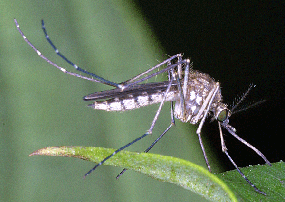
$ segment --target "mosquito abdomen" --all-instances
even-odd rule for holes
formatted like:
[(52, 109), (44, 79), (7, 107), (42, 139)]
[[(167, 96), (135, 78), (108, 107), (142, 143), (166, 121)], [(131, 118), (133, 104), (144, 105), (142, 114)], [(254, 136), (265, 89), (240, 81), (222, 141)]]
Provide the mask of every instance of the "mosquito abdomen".
[[(103, 101), (96, 101), (89, 105), (87, 105), (91, 107), (98, 110), (113, 111), (123, 111), (135, 109), (146, 106), (158, 103), (160, 103), (163, 98), (164, 94), (164, 92), (158, 91), (157, 92), (152, 94), (148, 94), (147, 92), (143, 92), (142, 94), (137, 96), (133, 96), (132, 94), (128, 94), (127, 97), (119, 97)], [(169, 92), (166, 98), (166, 101), (175, 101), (176, 95), (176, 93), (172, 91), (173, 92)]]

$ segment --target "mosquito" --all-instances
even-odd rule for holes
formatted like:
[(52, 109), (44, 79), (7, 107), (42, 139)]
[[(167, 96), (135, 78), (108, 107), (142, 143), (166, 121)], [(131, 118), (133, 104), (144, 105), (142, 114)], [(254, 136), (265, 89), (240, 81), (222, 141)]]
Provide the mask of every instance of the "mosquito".
[[(252, 84), (234, 106), (230, 109), (223, 103), (222, 99), (220, 83), (215, 81), (213, 78), (206, 74), (193, 69), (193, 63), (188, 59), (183, 59), (182, 54), (178, 54), (171, 57), (144, 72), (128, 80), (121, 83), (116, 83), (105, 79), (95, 74), (89, 72), (81, 68), (62, 55), (50, 39), (47, 33), (43, 19), (42, 22), (42, 28), (46, 38), (49, 43), (58, 55), (77, 70), (87, 75), (87, 77), (76, 73), (70, 72), (54, 63), (42, 54), (27, 38), (21, 30), (16, 19), (14, 21), (18, 31), (29, 46), (44, 60), (64, 73), (87, 80), (100, 83), (114, 87), (113, 89), (95, 93), (88, 95), (83, 98), (86, 101), (92, 101), (94, 103), (87, 105), (97, 110), (114, 111), (123, 111), (135, 109), (145, 106), (159, 103), (159, 107), (153, 119), (150, 127), (146, 133), (118, 149), (104, 159), (85, 174), (85, 177), (91, 173), (111, 157), (152, 133), (154, 127), (165, 102), (171, 102), (171, 123), (164, 131), (144, 152), (149, 152), (155, 145), (170, 129), (175, 123), (175, 118), (183, 122), (193, 124), (199, 124), (196, 132), (209, 172), (211, 169), (201, 137), (201, 130), (205, 122), (206, 118), (210, 116), (213, 120), (217, 120), (220, 136), (222, 150), (239, 173), (257, 192), (266, 195), (266, 193), (258, 189), (242, 172), (229, 154), (223, 136), (222, 128), (226, 129), (231, 135), (254, 151), (270, 166), (272, 165), (263, 154), (256, 148), (240, 137), (236, 133), (236, 129), (229, 124), (229, 117), (234, 113), (236, 108), (245, 98), (253, 86)], [(168, 80), (163, 82), (141, 83), (147, 80), (162, 73), (168, 73)], [(128, 169), (124, 169), (117, 177), (118, 178)]]

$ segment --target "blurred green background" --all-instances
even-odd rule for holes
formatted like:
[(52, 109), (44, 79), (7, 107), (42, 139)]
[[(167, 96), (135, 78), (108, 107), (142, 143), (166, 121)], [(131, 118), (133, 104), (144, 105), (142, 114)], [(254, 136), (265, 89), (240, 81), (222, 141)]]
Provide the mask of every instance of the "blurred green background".
[[(115, 148), (119, 148), (145, 132), (149, 127), (157, 109), (158, 105), (121, 113), (112, 113), (101, 111), (95, 111), (87, 106), (82, 97), (93, 92), (105, 90), (110, 88), (101, 84), (91, 82), (66, 75), (44, 61), (25, 43), (16, 29), (13, 19), (16, 18), (22, 30), (31, 42), (47, 57), (61, 66), (73, 71), (75, 70), (56, 55), (46, 40), (41, 28), (41, 19), (44, 19), (49, 36), (62, 53), (82, 68), (115, 82), (121, 82), (134, 76), (162, 61), (167, 57), (163, 47), (152, 33), (147, 21), (136, 5), (129, 1), (16, 1), (1, 1), (0, 59), (1, 87), (1, 128), (1, 170), (1, 182), (0, 195), (1, 201), (187, 201), (202, 201), (202, 198), (178, 186), (157, 181), (141, 174), (130, 171), (126, 172), (119, 180), (114, 179), (121, 169), (103, 165), (83, 181), (83, 175), (95, 164), (77, 159), (53, 157), (27, 157), (30, 153), (38, 149), (49, 146), (95, 146)], [(183, 124), (177, 120), (176, 125), (160, 142), (151, 152), (164, 155), (169, 155), (189, 160), (205, 167), (204, 159), (194, 129), (188, 124)], [(166, 104), (152, 135), (127, 149), (133, 151), (143, 151), (170, 123), (169, 104)], [(218, 166), (212, 162), (213, 171), (218, 171)]]

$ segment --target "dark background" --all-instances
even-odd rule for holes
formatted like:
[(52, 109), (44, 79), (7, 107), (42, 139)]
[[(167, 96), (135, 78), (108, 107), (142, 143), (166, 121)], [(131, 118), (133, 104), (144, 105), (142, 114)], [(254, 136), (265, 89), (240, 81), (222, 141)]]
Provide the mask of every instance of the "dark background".
[[(284, 103), (285, 79), (284, 60), (284, 16), (282, 12), (282, 5), (277, 2), (261, 2), (257, 1), (237, 2), (189, 1), (139, 1), (137, 2), (160, 42), (165, 49), (167, 54), (172, 55), (179, 53), (183, 53), (185, 57), (191, 58), (194, 63), (194, 68), (208, 74), (221, 83), (224, 102), (230, 105), (243, 94), (251, 83), (257, 85), (251, 91), (247, 99), (243, 102), (246, 106), (252, 102), (265, 99), (266, 102), (248, 110), (233, 115), (230, 119), (230, 124), (237, 129), (237, 134), (262, 151), (269, 161), (276, 162), (284, 158), (284, 143), (282, 139), (284, 134)], [(227, 135), (226, 142), (229, 152), (239, 166), (244, 166), (264, 163), (262, 159), (237, 141)], [(212, 134), (204, 138), (208, 139), (212, 147), (218, 152), (220, 159), (228, 168), (232, 168), (231, 164), (222, 153), (221, 150), (217, 124), (213, 122), (204, 127), (205, 134)]]

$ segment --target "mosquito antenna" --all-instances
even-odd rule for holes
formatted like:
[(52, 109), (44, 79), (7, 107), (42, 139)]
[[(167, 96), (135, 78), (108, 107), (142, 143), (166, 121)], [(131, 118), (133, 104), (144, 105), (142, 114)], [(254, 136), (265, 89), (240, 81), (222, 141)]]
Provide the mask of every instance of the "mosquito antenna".
[(257, 86), (253, 84), (250, 84), (249, 88), (247, 90), (240, 98), (237, 102), (238, 103), (234, 104), (231, 110), (231, 112), (235, 112), (234, 111), (246, 97), (251, 89), (253, 89), (251, 88)]
[(256, 106), (261, 104), (267, 101), (265, 100), (262, 100), (255, 102), (251, 104), (245, 106), (240, 109), (236, 110), (230, 113), (232, 114), (230, 115), (234, 114), (244, 111), (250, 108), (256, 107)]

